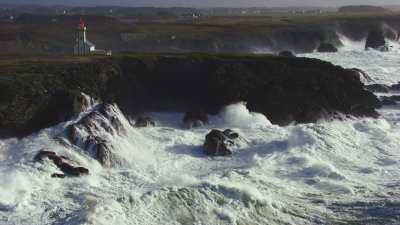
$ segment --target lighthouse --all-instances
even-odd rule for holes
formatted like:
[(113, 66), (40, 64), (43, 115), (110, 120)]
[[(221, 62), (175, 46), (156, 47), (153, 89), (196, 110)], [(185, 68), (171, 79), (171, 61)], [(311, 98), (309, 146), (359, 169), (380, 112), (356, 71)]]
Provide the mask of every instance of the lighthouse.
[(83, 20), (81, 18), (80, 22), (77, 27), (75, 34), (75, 38), (74, 55), (81, 56), (89, 55), (96, 50), (94, 44), (87, 40), (86, 31), (87, 29), (85, 24)]

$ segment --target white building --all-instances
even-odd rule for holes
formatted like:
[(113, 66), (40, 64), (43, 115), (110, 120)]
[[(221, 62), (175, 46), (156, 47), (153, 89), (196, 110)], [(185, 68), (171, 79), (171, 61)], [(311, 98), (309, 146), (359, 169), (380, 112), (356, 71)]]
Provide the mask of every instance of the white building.
[(91, 55), (111, 55), (111, 51), (96, 49), (94, 44), (88, 40), (87, 39), (86, 31), (87, 29), (84, 22), (83, 23), (82, 19), (78, 25), (75, 35), (74, 55), (80, 56)]
[(87, 40), (86, 31), (87, 29), (82, 19), (78, 25), (75, 35), (75, 38), (74, 55), (84, 56), (82, 55), (90, 55), (91, 52), (95, 50), (95, 45), (89, 41)]

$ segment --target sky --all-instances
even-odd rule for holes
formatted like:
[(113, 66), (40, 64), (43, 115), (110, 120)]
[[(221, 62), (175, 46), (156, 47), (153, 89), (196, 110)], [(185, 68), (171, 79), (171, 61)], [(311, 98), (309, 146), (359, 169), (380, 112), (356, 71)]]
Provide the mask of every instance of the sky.
[(355, 4), (358, 5), (364, 4), (373, 5), (400, 5), (400, 0), (0, 0), (0, 3), (23, 4), (34, 4), (57, 5), (55, 4), (72, 5), (76, 6), (79, 5), (85, 6), (104, 5), (140, 6), (170, 7), (178, 6), (181, 7), (271, 7), (294, 6), (335, 6)]

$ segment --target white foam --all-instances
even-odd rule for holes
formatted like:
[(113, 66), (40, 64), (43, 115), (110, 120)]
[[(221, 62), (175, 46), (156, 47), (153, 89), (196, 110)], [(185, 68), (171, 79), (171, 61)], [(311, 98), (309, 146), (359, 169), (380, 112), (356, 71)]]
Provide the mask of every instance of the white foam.
[(0, 207), (16, 207), (19, 203), (23, 202), (26, 197), (31, 193), (33, 188), (32, 185), (22, 172), (9, 170), (7, 171), (4, 170), (0, 172)]
[(358, 41), (353, 40), (340, 33), (337, 32), (337, 34), (342, 44), (343, 45), (338, 48), (340, 52), (341, 51), (362, 51), (365, 49), (366, 39), (365, 39)]
[(251, 112), (247, 109), (245, 102), (240, 102), (242, 103), (239, 103), (227, 106), (221, 111), (220, 115), (223, 121), (225, 122), (226, 126), (229, 126), (237, 128), (247, 128), (264, 127), (272, 124), (271, 123), (263, 114)]

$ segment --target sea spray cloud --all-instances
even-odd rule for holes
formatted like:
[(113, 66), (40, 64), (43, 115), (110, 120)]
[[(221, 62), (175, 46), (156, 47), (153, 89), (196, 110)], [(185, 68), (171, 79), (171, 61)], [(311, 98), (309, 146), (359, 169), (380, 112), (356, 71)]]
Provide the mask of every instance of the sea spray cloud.
[(221, 116), (223, 120), (227, 125), (239, 128), (261, 127), (269, 125), (271, 125), (271, 122), (263, 115), (259, 113), (251, 112), (246, 108), (246, 104), (245, 102), (242, 102), (234, 104), (225, 107), (221, 112)]

